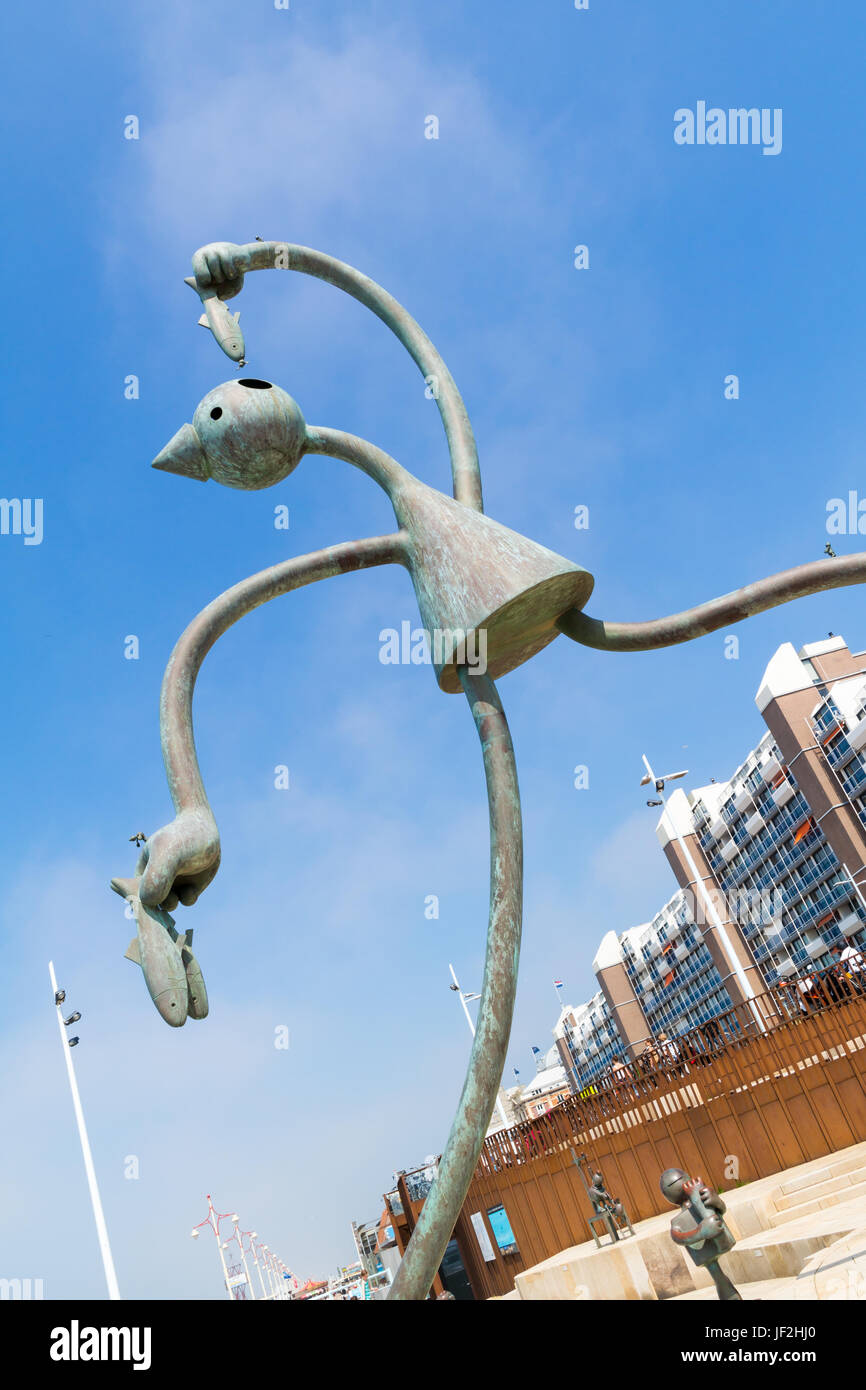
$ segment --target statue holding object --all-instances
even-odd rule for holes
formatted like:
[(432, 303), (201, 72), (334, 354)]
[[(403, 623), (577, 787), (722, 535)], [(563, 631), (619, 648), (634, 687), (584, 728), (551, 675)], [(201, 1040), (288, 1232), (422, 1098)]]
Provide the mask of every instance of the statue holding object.
[[(398, 337), (430, 384), (443, 422), (451, 461), (453, 498), (424, 484), (374, 444), (336, 429), (307, 425), (296, 401), (270, 381), (249, 377), (216, 386), (153, 462), (156, 469), (245, 490), (267, 487), (286, 478), (306, 455), (326, 455), (350, 463), (387, 492), (398, 526), (390, 535), (347, 541), (281, 563), (237, 583), (210, 603), (180, 636), (168, 664), (159, 701), (162, 748), (176, 818), (145, 840), (133, 876), (113, 879), (112, 887), (129, 902), (138, 930), (127, 955), (141, 966), (152, 999), (164, 1020), (175, 1027), (208, 1014), (203, 975), (190, 946), (192, 932), (178, 933), (169, 914), (179, 903), (190, 908), (212, 880), (220, 863), (219, 832), (203, 786), (192, 732), (192, 693), (204, 656), (234, 622), (269, 600), (328, 577), (388, 564), (402, 565), (411, 576), (425, 629), (438, 641), (432, 661), (442, 691), (466, 694), (481, 741), (490, 815), (490, 913), (478, 1024), (464, 1086), (433, 1189), (427, 1198), (389, 1297), (395, 1299), (424, 1298), (441, 1261), (478, 1160), (504, 1068), (516, 990), (522, 916), (522, 826), (516, 767), (509, 729), (494, 681), (529, 660), (562, 633), (581, 645), (614, 652), (650, 650), (690, 640), (802, 595), (866, 580), (866, 554), (825, 558), (781, 573), (670, 617), (639, 623), (605, 623), (582, 612), (594, 584), (586, 569), (484, 516), (477, 449), (467, 411), (448, 367), (420, 326), (386, 290), (352, 267), (310, 247), (260, 240), (243, 246), (220, 241), (196, 251), (189, 283), (201, 299), (202, 321), (231, 360), (243, 366), (246, 348), (237, 318), (223, 304), (242, 290), (247, 272), (264, 269), (292, 270), (327, 281), (365, 305)], [(467, 656), (484, 646), (483, 668)]]
[(697, 1177), (692, 1179), (680, 1169), (670, 1168), (661, 1175), (660, 1188), (667, 1200), (680, 1208), (671, 1221), (671, 1236), (675, 1244), (685, 1248), (696, 1266), (707, 1269), (715, 1284), (720, 1301), (742, 1301), (741, 1295), (718, 1263), (720, 1256), (733, 1248), (736, 1239), (723, 1219), (727, 1207), (721, 1195), (713, 1192)]

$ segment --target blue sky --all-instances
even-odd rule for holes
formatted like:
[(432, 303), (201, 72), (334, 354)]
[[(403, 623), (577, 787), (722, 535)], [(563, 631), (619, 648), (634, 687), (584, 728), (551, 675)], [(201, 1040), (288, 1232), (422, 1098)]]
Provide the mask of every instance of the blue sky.
[[(386, 498), (347, 465), (311, 457), (273, 491), (243, 494), (150, 471), (149, 461), (232, 366), (202, 329), (183, 277), (201, 243), (266, 237), (318, 246), (380, 280), (426, 328), (458, 380), (478, 437), (487, 513), (594, 571), (593, 615), (622, 621), (656, 617), (823, 553), (827, 500), (866, 486), (863, 476), (862, 10), (854, 5), (637, 3), (405, 3), (235, 3), (18, 9), (3, 20), (13, 54), (5, 95), (7, 385), (3, 495), (44, 499), (43, 544), (3, 535), (3, 870), (0, 1275), (44, 1278), (47, 1297), (104, 1295), (47, 980), (49, 956), (82, 1018), (76, 1062), (124, 1296), (220, 1297), (217, 1257), (188, 1238), (210, 1192), (302, 1274), (322, 1274), (351, 1257), (349, 1221), (375, 1217), (393, 1172), (441, 1149), (460, 1089), (470, 1039), (447, 979), (450, 959), (467, 989), (479, 987), (486, 925), (487, 821), (479, 747), (466, 702), (439, 692), (429, 668), (380, 664), (379, 631), (418, 617), (407, 575), (397, 570), (345, 577), (271, 604), (234, 628), (207, 659), (196, 694), (196, 732), (205, 782), (223, 835), (220, 875), (178, 925), (193, 925), (212, 1004), (207, 1022), (167, 1030), (123, 952), (132, 933), (107, 879), (132, 871), (131, 834), (171, 819), (158, 743), (157, 696), (167, 656), (185, 624), (221, 589), (283, 557), (392, 527)], [(640, 757), (691, 768), (694, 785), (727, 775), (762, 732), (752, 696), (776, 646), (842, 632), (855, 650), (866, 646), (862, 595), (842, 591), (768, 613), (739, 629), (740, 659), (724, 659), (724, 632), (666, 652), (631, 656), (595, 654), (562, 639), (500, 685), (517, 752), (527, 837), (524, 951), (509, 1065), (531, 1074), (530, 1044), (549, 1046), (557, 975), (575, 1003), (594, 989), (591, 961), (601, 934), (646, 920), (675, 888), (639, 789)], [(251, 276), (239, 300), (251, 369), (289, 390), (309, 420), (369, 437), (428, 483), (449, 489), (448, 462), (439, 419), (408, 356), (369, 313), (325, 285), (295, 277)], [(783, 108), (783, 152), (674, 144), (674, 110), (697, 104)], [(273, 529), (275, 504), (290, 506), (290, 531)], [(290, 791), (273, 789), (275, 765), (289, 765)], [(573, 269), (575, 244), (590, 246), (590, 269)], [(126, 375), (140, 377), (140, 399), (123, 399)], [(127, 634), (140, 638), (140, 660), (123, 659)], [(122, 138), (128, 114), (139, 116), (140, 140)], [(728, 373), (740, 376), (740, 399), (723, 398)], [(573, 528), (576, 505), (590, 507), (590, 529)], [(589, 767), (589, 789), (573, 789), (575, 765)], [(439, 116), (440, 139), (424, 139), (426, 115)], [(423, 915), (429, 893), (440, 896), (439, 921)], [(862, 548), (852, 535), (833, 539), (840, 554)], [(291, 1031), (287, 1053), (272, 1046), (279, 1025)]]

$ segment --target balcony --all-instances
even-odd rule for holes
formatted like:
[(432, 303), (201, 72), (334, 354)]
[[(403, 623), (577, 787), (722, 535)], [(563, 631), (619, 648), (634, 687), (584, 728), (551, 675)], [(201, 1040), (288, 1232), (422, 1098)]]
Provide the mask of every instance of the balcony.
[(740, 847), (732, 840), (730, 840), (720, 847), (721, 854), (726, 863), (730, 863), (731, 861), (739, 852)]
[(850, 727), (846, 735), (848, 743), (852, 749), (859, 752), (866, 744), (866, 713), (859, 720)]
[(754, 836), (765, 824), (764, 820), (760, 812), (755, 812), (745, 823), (746, 830), (750, 836)]
[(750, 791), (747, 787), (743, 786), (736, 789), (734, 797), (734, 805), (738, 811), (743, 811), (752, 803), (752, 796)]
[(864, 925), (861, 919), (856, 912), (851, 912), (844, 917), (838, 924), (839, 931), (848, 938), (853, 935)]
[(710, 832), (713, 838), (718, 841), (724, 833), (726, 829), (726, 822), (720, 815), (710, 823)]
[(682, 942), (675, 947), (674, 953), (673, 953), (677, 961), (683, 961), (690, 955), (690, 948), (688, 943)]
[(847, 774), (842, 779), (843, 790), (847, 796), (852, 797), (863, 795), (866, 787), (866, 769), (859, 760), (850, 767)]
[(761, 766), (760, 770), (765, 782), (770, 782), (781, 770), (781, 764), (778, 758), (774, 754), (770, 754)]
[(794, 794), (795, 789), (791, 783), (786, 779), (776, 788), (772, 792), (774, 803), (779, 807), (785, 806)]
[(810, 959), (815, 959), (826, 952), (828, 947), (821, 937), (805, 943), (805, 950)]

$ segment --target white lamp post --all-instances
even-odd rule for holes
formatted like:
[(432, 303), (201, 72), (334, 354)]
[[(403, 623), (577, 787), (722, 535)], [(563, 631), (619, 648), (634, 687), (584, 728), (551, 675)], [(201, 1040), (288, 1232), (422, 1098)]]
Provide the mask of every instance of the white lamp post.
[[(99, 1245), (110, 1301), (119, 1301), (120, 1295), (101, 1200), (72, 1059), (71, 1047), (77, 1043), (77, 1038), (70, 1039), (65, 1031), (67, 1024), (62, 1015), (62, 1005), (65, 999), (65, 991), (58, 989), (53, 962), (49, 962), (49, 971), (63, 1050), (85, 1168)], [(69, 1023), (76, 1022), (81, 1015), (76, 1013), (69, 1018)]]
[(254, 1301), (256, 1297), (254, 1289), (250, 1277), (243, 1245), (242, 1236), (238, 1229), (238, 1224), (239, 1218), (237, 1214), (233, 1214), (231, 1218), (234, 1228), (234, 1235), (237, 1240), (240, 1249), (242, 1262), (251, 1299)]
[[(448, 963), (453, 982), (450, 989), (458, 994), (473, 1040), (475, 1036), (475, 1028), (467, 1006), (467, 1001), (474, 1001), (480, 999), (480, 994), (471, 992), (464, 994), (460, 987), (452, 964)], [(507, 1127), (509, 1123), (500, 1095), (497, 1093), (496, 1108), (503, 1126)]]
[(257, 1269), (261, 1287), (263, 1299), (268, 1299), (261, 1268), (256, 1251), (255, 1241), (258, 1233), (254, 1231), (249, 1233), (250, 1239), (250, 1251)]
[(270, 1258), (269, 1248), (265, 1243), (261, 1246), (263, 1253), (263, 1261), (268, 1278), (268, 1283), (270, 1290), (269, 1298), (275, 1298), (275, 1293)]
[(212, 1229), (217, 1241), (217, 1247), (223, 1275), (224, 1284), (228, 1298), (233, 1299), (232, 1291), (228, 1281), (228, 1273), (223, 1252), (224, 1247), (219, 1238), (218, 1224), (219, 1220), (212, 1203), (210, 1193), (207, 1197), (208, 1205), (208, 1216), (200, 1225), (192, 1230), (191, 1235), (193, 1239), (197, 1239), (200, 1233), (200, 1227), (206, 1224)]

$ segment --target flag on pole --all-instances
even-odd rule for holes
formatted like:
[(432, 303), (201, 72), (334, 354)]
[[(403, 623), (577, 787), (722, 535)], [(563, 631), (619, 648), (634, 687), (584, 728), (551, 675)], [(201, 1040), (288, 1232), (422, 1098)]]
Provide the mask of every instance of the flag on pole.
[(520, 1073), (519, 1071), (516, 1067), (512, 1069), (515, 1076), (515, 1077), (519, 1077)]
[(561, 990), (563, 987), (563, 982), (557, 978), (554, 982), (554, 986), (557, 990)]

